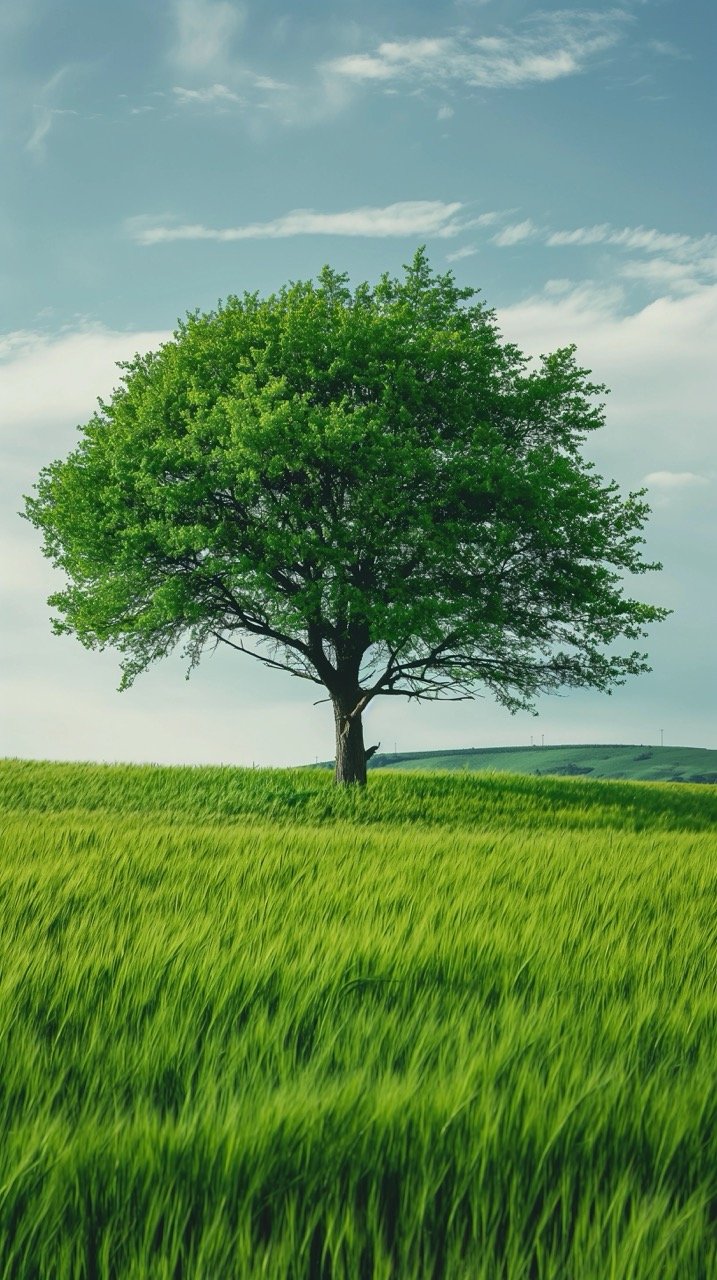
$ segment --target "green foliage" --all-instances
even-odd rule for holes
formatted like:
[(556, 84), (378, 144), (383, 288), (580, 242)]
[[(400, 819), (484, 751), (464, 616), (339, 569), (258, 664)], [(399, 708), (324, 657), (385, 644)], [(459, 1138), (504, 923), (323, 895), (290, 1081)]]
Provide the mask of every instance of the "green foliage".
[(714, 1280), (716, 1273), (717, 1100), (714, 1089), (715, 795), (711, 788), (500, 777), (379, 775), (369, 792), (337, 791), (322, 771), (266, 772), (8, 764), (0, 767), (0, 1053), (0, 1273), (7, 1280), (131, 1280), (203, 1276), (237, 1280), (396, 1278)]
[(116, 646), (123, 654), (124, 684), (182, 641), (193, 664), (208, 645), (257, 643), (262, 660), (322, 685), (354, 716), (376, 695), (469, 696), (479, 681), (510, 709), (530, 704), (537, 693), (565, 684), (604, 688), (646, 668), (644, 654), (617, 655), (613, 642), (636, 639), (665, 612), (623, 596), (621, 575), (651, 568), (641, 559), (641, 530), (647, 511), (641, 492), (624, 498), (579, 455), (585, 435), (602, 424), (601, 388), (576, 363), (572, 346), (544, 357), (535, 369), (498, 332), (494, 316), (450, 275), (434, 275), (420, 250), (401, 281), (388, 278), (349, 290), (346, 277), (325, 268), (316, 283), (293, 283), (271, 297), (231, 297), (213, 313), (189, 315), (160, 350), (125, 363), (120, 387), (81, 430), (81, 442), (70, 456), (45, 468), (25, 512), (44, 535), (44, 548), (68, 579), (52, 598), (58, 632), (72, 632), (88, 647)]

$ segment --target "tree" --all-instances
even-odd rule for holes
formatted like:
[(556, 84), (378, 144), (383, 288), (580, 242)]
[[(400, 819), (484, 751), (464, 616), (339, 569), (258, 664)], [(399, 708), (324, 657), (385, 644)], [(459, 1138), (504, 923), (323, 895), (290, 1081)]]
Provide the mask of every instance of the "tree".
[(44, 469), (24, 513), (44, 533), (44, 551), (66, 575), (66, 587), (50, 597), (56, 633), (74, 633), (87, 648), (116, 647), (124, 656), (121, 688), (182, 641), (191, 670), (208, 646), (226, 645), (325, 689), (334, 706), (337, 783), (366, 782), (362, 713), (375, 697), (465, 698), (484, 685), (510, 710), (531, 707), (537, 694), (564, 686), (610, 687), (648, 668), (644, 653), (616, 654), (614, 641), (639, 638), (665, 611), (625, 596), (620, 575), (661, 567), (643, 562), (644, 490), (622, 497), (615, 482), (605, 483), (579, 452), (585, 436), (603, 423), (602, 388), (576, 365), (573, 346), (543, 357), (536, 368), (498, 332), (494, 314), (449, 275), (434, 274), (420, 249), (402, 277), (349, 289), (348, 277), (325, 267), (316, 282), (295, 282), (269, 298), (232, 296), (214, 312), (189, 314), (159, 351), (123, 363), (120, 386), (84, 427), (75, 452)]

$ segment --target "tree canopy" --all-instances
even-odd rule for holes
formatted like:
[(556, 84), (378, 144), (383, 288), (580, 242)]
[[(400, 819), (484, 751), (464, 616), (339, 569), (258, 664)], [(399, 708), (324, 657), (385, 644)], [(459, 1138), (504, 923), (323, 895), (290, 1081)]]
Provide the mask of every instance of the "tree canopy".
[(122, 654), (122, 687), (179, 644), (193, 666), (208, 647), (226, 644), (325, 688), (335, 707), (338, 781), (366, 781), (361, 714), (374, 697), (471, 697), (483, 686), (509, 709), (531, 708), (537, 695), (566, 685), (607, 689), (648, 668), (644, 652), (617, 652), (616, 640), (638, 640), (665, 611), (625, 595), (623, 576), (661, 567), (643, 561), (644, 490), (622, 496), (616, 483), (604, 481), (580, 452), (587, 434), (602, 426), (604, 388), (576, 363), (574, 346), (546, 355), (533, 367), (515, 346), (502, 339), (493, 313), (450, 274), (436, 275), (420, 249), (402, 277), (349, 287), (348, 277), (325, 267), (315, 282), (293, 282), (272, 296), (231, 296), (212, 313), (190, 313), (161, 348), (123, 364), (119, 387), (83, 427), (76, 450), (43, 470), (25, 514), (44, 533), (44, 551), (66, 575), (66, 585), (52, 596), (55, 632), (75, 634), (87, 648), (115, 647)]

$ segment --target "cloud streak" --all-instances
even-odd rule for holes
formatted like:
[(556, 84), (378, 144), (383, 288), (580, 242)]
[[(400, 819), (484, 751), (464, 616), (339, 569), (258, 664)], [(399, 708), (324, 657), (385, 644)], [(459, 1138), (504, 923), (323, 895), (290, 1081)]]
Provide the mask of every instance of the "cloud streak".
[(691, 471), (671, 471), (663, 470), (648, 473), (644, 479), (644, 483), (651, 488), (657, 488), (668, 491), (681, 490), (710, 483), (708, 477)]
[(243, 100), (237, 93), (220, 83), (216, 83), (210, 86), (198, 89), (185, 88), (180, 86), (174, 86), (172, 90), (175, 100), (180, 105), (215, 106), (225, 106), (229, 104), (240, 104)]
[(61, 85), (67, 81), (72, 69), (69, 65), (62, 67), (42, 86), (39, 97), (39, 101), (34, 104), (34, 127), (24, 147), (36, 160), (42, 160), (46, 152), (46, 140), (58, 117), (79, 114), (76, 110), (54, 106), (53, 102)]
[(503, 228), (492, 237), (492, 242), (500, 247), (509, 247), (535, 238), (539, 233), (539, 229), (529, 218), (519, 223), (509, 225)]
[[(546, 245), (551, 246), (605, 244), (650, 252), (680, 251), (696, 243), (694, 238), (684, 234), (662, 233), (654, 229), (641, 227), (616, 229), (607, 224), (600, 224), (592, 226), (553, 232), (547, 236)], [(713, 238), (704, 236), (702, 243)]]
[(465, 216), (465, 206), (462, 202), (418, 201), (397, 202), (383, 207), (368, 206), (332, 213), (320, 212), (309, 209), (297, 209), (272, 220), (222, 228), (209, 227), (199, 223), (175, 224), (168, 218), (156, 219), (143, 214), (131, 219), (126, 224), (127, 232), (136, 243), (146, 246), (183, 241), (210, 241), (224, 243), (247, 240), (280, 239), (304, 235), (326, 235), (375, 238), (425, 235), (429, 237), (450, 238), (470, 228), (490, 224), (498, 215), (492, 212), (473, 217)]

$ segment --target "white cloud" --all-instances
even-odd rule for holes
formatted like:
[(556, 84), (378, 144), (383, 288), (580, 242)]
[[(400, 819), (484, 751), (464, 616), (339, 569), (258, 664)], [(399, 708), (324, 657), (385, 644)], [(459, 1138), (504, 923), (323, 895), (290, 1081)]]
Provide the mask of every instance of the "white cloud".
[(330, 74), (357, 83), (397, 81), (439, 85), (459, 81), (468, 86), (488, 88), (510, 88), (550, 81), (583, 71), (593, 58), (613, 46), (620, 39), (627, 17), (623, 11), (613, 9), (604, 13), (566, 10), (536, 15), (532, 21), (523, 23), (520, 29), (495, 36), (473, 37), (466, 32), (441, 37), (384, 41), (372, 52), (355, 53), (331, 60), (324, 66)]
[(307, 96), (305, 90), (251, 69), (237, 52), (237, 40), (247, 20), (247, 5), (223, 0), (173, 0), (175, 40), (167, 58), (174, 71), (180, 73), (172, 90), (174, 104), (183, 109), (213, 110), (219, 114), (232, 107), (243, 106), (242, 119), (246, 127), (257, 136), (261, 135), (263, 124), (269, 113), (286, 125), (306, 121), (314, 114), (309, 108), (302, 112), (299, 105)]
[(480, 221), (460, 219), (459, 215), (465, 206), (460, 202), (424, 201), (404, 201), (381, 207), (366, 206), (335, 213), (325, 213), (299, 208), (273, 220), (223, 228), (214, 228), (199, 224), (174, 225), (166, 219), (154, 219), (144, 214), (130, 219), (126, 225), (131, 238), (142, 245), (195, 240), (226, 242), (246, 240), (286, 238), (298, 235), (330, 235), (368, 237), (425, 236), (451, 237)]
[(625, 248), (643, 250), (649, 252), (668, 252), (688, 248), (693, 243), (690, 237), (684, 234), (662, 233), (654, 229), (639, 227), (612, 231), (607, 238), (607, 243)]
[(447, 253), (446, 258), (447, 261), (452, 262), (463, 260), (478, 253), (478, 249), (476, 246), (466, 245), (453, 252)]
[(508, 225), (492, 237), (493, 243), (501, 247), (508, 247), (534, 238), (540, 231), (529, 218), (517, 224)]
[(334, 73), (358, 80), (389, 80), (409, 72), (430, 74), (449, 57), (453, 48), (453, 40), (449, 37), (382, 42), (376, 54), (354, 54), (332, 60), (328, 65)]
[(665, 490), (681, 490), (711, 483), (709, 477), (689, 471), (682, 471), (678, 472), (662, 470), (648, 473), (644, 478), (644, 484), (651, 488), (659, 488)]
[[(715, 713), (713, 669), (714, 632), (717, 627), (717, 598), (712, 588), (717, 521), (713, 487), (694, 479), (675, 484), (667, 477), (714, 476), (714, 405), (717, 398), (714, 352), (717, 347), (717, 285), (677, 298), (662, 297), (639, 309), (629, 309), (625, 294), (616, 287), (577, 286), (564, 282), (512, 306), (498, 309), (498, 319), (507, 338), (532, 355), (576, 342), (577, 360), (612, 390), (606, 402), (606, 427), (587, 438), (585, 449), (603, 475), (616, 478), (624, 489), (646, 486), (652, 512), (646, 530), (646, 557), (663, 562), (664, 571), (634, 584), (637, 596), (676, 610), (668, 622), (652, 631), (647, 644), (655, 674), (620, 691), (605, 710), (607, 724), (633, 701), (633, 717), (644, 723), (662, 723), (652, 715), (673, 719), (675, 740), (713, 742)], [(588, 723), (593, 723), (601, 708), (587, 703)], [(575, 714), (581, 701), (571, 695), (565, 706)], [(546, 701), (540, 715), (556, 715)], [(624, 741), (646, 741), (641, 733)], [(634, 732), (625, 722), (622, 733)]]
[(613, 391), (607, 402), (607, 429), (592, 438), (591, 446), (634, 485), (647, 473), (666, 472), (708, 474), (714, 463), (714, 404), (717, 397), (714, 356), (717, 345), (717, 285), (701, 288), (686, 296), (657, 298), (646, 306), (630, 311), (620, 286), (577, 285), (564, 281), (554, 282), (541, 293), (499, 311), (499, 319), (506, 336), (532, 355), (576, 342), (578, 361), (593, 370), (597, 381), (604, 381)]
[(205, 88), (193, 89), (176, 86), (172, 89), (176, 101), (181, 105), (198, 105), (203, 106), (224, 105), (228, 103), (238, 104), (242, 102), (242, 98), (236, 93), (223, 84), (216, 83)]
[(547, 237), (546, 242), (549, 246), (589, 245), (604, 242), (611, 230), (609, 224), (601, 224), (589, 227), (584, 227), (550, 233)]
[[(114, 693), (117, 683), (117, 658), (96, 656), (94, 664), (83, 662), (79, 644), (65, 644), (51, 635), (46, 598), (63, 579), (41, 555), (39, 534), (19, 516), (23, 494), (30, 492), (41, 467), (77, 445), (76, 424), (92, 417), (98, 395), (107, 398), (121, 377), (115, 362), (156, 347), (170, 335), (163, 332), (118, 332), (90, 325), (57, 333), (14, 331), (0, 337), (0, 552), (2, 604), (0, 700), (2, 729), (0, 753), (36, 756), (120, 755), (129, 748), (130, 713), (124, 746), (119, 728), (130, 707), (120, 707)], [(93, 747), (82, 732), (84, 725), (93, 725)], [(80, 713), (75, 727), (73, 703)]]
[[(514, 30), (501, 29), (498, 35), (473, 37), (464, 29), (433, 36), (383, 40), (374, 50), (360, 49), (313, 64), (311, 76), (291, 85), (252, 70), (235, 54), (236, 37), (246, 18), (246, 6), (229, 4), (224, 0), (173, 0), (176, 37), (169, 61), (183, 72), (181, 105), (226, 106), (229, 99), (209, 96), (214, 84), (242, 97), (254, 110), (244, 113), (244, 124), (258, 137), (263, 136), (267, 120), (274, 119), (286, 127), (305, 127), (339, 114), (351, 104), (359, 88), (372, 85), (383, 93), (420, 92), (426, 85), (449, 90), (453, 86), (492, 88), (517, 88), (547, 82), (584, 71), (593, 60), (620, 40), (629, 15), (617, 8), (602, 13), (585, 10), (535, 14)], [(449, 119), (452, 108), (445, 104), (438, 111), (439, 120)]]
[(75, 423), (89, 418), (96, 406), (97, 396), (105, 398), (120, 379), (115, 363), (157, 346), (171, 335), (162, 331), (145, 331), (129, 333), (89, 325), (56, 334), (46, 334), (30, 331), (14, 331), (0, 337), (0, 421), (3, 425), (0, 444), (9, 455), (23, 454), (46, 461), (55, 456), (53, 443), (62, 423), (62, 438), (57, 447), (73, 442)]
[(448, 120), (454, 116), (454, 109), (448, 105), (442, 105), (437, 112), (437, 119), (440, 121)]
[[(281, 96), (290, 91), (290, 86), (266, 76), (253, 73), (247, 69), (235, 68), (234, 73), (237, 85), (242, 92), (221, 83), (193, 88), (174, 86), (172, 92), (176, 104), (182, 107), (194, 107), (224, 109), (230, 106), (240, 105), (247, 106), (251, 98), (257, 104), (257, 95), (277, 95)], [(265, 99), (258, 104), (264, 107), (268, 105)], [(283, 108), (284, 103), (274, 103)]]
[(462, 230), (481, 228), (493, 225), (503, 217), (507, 215), (498, 211), (487, 211), (480, 215), (470, 218), (466, 218), (462, 226)]
[(290, 89), (292, 87), (285, 82), (277, 80), (273, 78), (247, 70), (244, 73), (246, 77), (253, 85), (255, 89), (271, 92), (282, 92)]
[(629, 260), (620, 267), (620, 275), (627, 279), (640, 281), (659, 288), (667, 287), (670, 292), (690, 293), (700, 286), (693, 267), (688, 264), (666, 258), (657, 257), (646, 260)]

